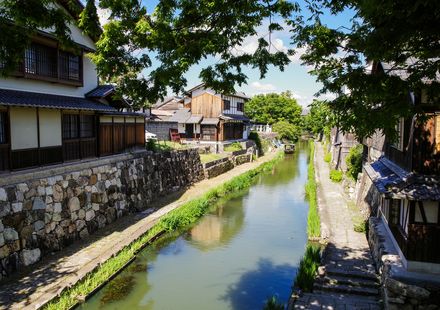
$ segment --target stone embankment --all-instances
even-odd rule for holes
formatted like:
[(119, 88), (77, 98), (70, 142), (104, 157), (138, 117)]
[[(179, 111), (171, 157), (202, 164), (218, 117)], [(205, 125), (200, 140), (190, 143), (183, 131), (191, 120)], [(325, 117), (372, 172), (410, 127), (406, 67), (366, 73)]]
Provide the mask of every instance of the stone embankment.
[(205, 178), (197, 149), (160, 153), (142, 152), (130, 155), (123, 155), (103, 160), (96, 160), (86, 163), (49, 169), (45, 175), (41, 172), (34, 174), (30, 173), (2, 175), (0, 181), (0, 280), (25, 266), (33, 264), (39, 260), (41, 256), (62, 249), (78, 240), (84, 238), (127, 214), (147, 209), (153, 200), (184, 188)]
[(252, 161), (253, 147), (248, 150), (243, 150), (232, 152), (229, 156), (203, 164), (204, 169), (206, 178), (212, 178), (224, 173), (234, 168), (235, 167), (243, 164)]

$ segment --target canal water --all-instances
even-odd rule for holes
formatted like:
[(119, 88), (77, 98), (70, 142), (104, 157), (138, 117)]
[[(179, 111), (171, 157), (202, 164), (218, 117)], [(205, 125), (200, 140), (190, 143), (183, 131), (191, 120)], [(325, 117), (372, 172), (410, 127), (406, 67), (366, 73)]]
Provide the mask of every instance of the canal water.
[(167, 234), (151, 246), (143, 250), (132, 264), (83, 305), (81, 309), (134, 309), (187, 310), (246, 309), (255, 310), (262, 309), (267, 298), (275, 295), (280, 302), (287, 302), (290, 294), (291, 286), (307, 241), (306, 227), (308, 204), (305, 200), (304, 186), (307, 178), (307, 143), (299, 143), (295, 154), (286, 156), (271, 172), (260, 176), (253, 186), (245, 191), (235, 193), (218, 202), (215, 207), (196, 224), (184, 232)]

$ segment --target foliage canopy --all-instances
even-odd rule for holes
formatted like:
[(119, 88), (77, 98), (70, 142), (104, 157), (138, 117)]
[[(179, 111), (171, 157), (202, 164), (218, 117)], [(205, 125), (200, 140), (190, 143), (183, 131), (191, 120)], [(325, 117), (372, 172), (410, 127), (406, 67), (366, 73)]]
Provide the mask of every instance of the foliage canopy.
[(292, 96), (290, 92), (285, 92), (280, 94), (272, 93), (253, 96), (251, 100), (246, 103), (245, 108), (246, 115), (247, 115), (253, 120), (259, 123), (268, 124), (273, 124), (281, 121), (285, 121), (291, 124), (298, 126), (301, 124), (301, 116), (302, 108)]

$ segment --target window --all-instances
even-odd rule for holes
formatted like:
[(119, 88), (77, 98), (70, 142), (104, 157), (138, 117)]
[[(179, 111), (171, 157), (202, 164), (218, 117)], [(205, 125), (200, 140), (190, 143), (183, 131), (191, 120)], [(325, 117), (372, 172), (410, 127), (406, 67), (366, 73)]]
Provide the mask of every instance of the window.
[(70, 139), (87, 138), (91, 138), (95, 136), (95, 131), (94, 127), (95, 127), (94, 115), (89, 115), (67, 114), (63, 114), (63, 139), (66, 140)]
[(398, 124), (396, 124), (396, 130), (397, 134), (395, 142), (391, 145), (402, 152), (404, 149), (403, 143), (404, 145), (404, 119), (402, 118), (401, 117)]
[(81, 65), (81, 56), (64, 51), (60, 51), (56, 48), (43, 45), (37, 43), (33, 43), (25, 50), (24, 65), (24, 73), (33, 76), (53, 79), (57, 79), (61, 81), (81, 82), (82, 78)]
[(63, 139), (75, 139), (79, 138), (78, 131), (78, 115), (74, 114), (67, 114), (63, 115)]
[(228, 100), (224, 100), (224, 110), (230, 110), (230, 101)]
[(244, 103), (242, 102), (237, 102), (237, 111), (243, 112), (244, 108), (243, 110), (244, 106)]
[(7, 113), (5, 112), (0, 112), (0, 144), (3, 144), (7, 143), (7, 136), (6, 132), (7, 126)]
[(72, 80), (76, 81), (80, 80), (80, 61), (79, 56), (69, 53), (62, 51), (60, 51), (59, 55), (60, 77), (61, 79), (66, 80)]
[(94, 115), (80, 115), (80, 137), (83, 138), (89, 138), (94, 137)]

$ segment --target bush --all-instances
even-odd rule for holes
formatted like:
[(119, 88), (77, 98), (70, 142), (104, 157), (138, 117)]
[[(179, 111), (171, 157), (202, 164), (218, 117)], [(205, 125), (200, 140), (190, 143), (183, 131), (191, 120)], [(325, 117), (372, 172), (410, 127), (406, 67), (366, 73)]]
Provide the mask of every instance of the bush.
[(256, 131), (251, 131), (249, 134), (248, 138), (249, 140), (253, 140), (255, 143), (257, 148), (260, 153), (263, 153), (262, 141), (261, 141), (260, 137)]
[(296, 126), (287, 122), (288, 121), (281, 121), (273, 125), (273, 131), (277, 133), (279, 138), (279, 139), (283, 140), (296, 141), (298, 138), (298, 130)]
[(295, 281), (294, 286), (306, 292), (311, 292), (313, 288), (314, 279), (318, 268), (320, 264), (321, 257), (320, 252), (320, 245), (309, 244), (306, 249), (305, 254), (300, 261), (298, 272)]
[(156, 150), (156, 141), (153, 139), (149, 139), (146, 144), (146, 146), (147, 150), (154, 151)]
[(356, 181), (358, 175), (362, 170), (362, 161), (363, 147), (362, 145), (358, 145), (356, 146), (351, 148), (347, 157), (346, 158), (347, 170), (347, 174)]
[(324, 161), (327, 163), (330, 163), (331, 159), (331, 153), (329, 152), (327, 153), (326, 153), (324, 157)]
[(338, 183), (342, 181), (343, 175), (342, 171), (338, 170), (331, 170), (330, 172), (330, 176), (329, 176), (332, 181)]

